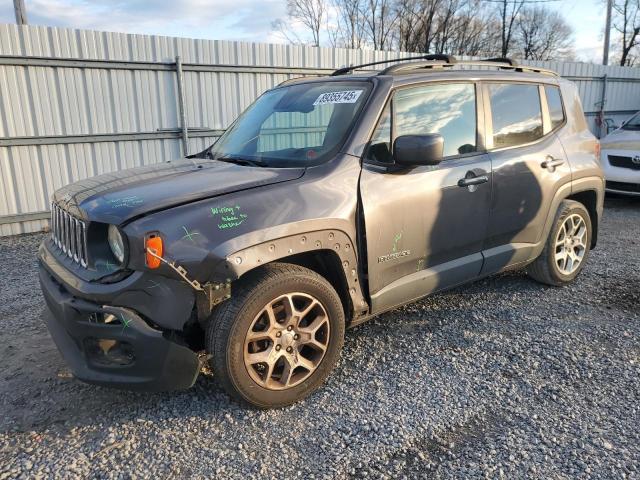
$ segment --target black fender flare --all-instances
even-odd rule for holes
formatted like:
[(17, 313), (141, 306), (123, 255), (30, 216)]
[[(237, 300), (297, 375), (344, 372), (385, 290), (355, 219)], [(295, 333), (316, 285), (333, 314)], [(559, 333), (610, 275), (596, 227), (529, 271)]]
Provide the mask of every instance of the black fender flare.
[(347, 234), (340, 230), (334, 229), (326, 229), (296, 234), (271, 240), (250, 246), (226, 255), (225, 267), (230, 278), (239, 278), (244, 274), (262, 265), (286, 258), (292, 255), (316, 251), (330, 250), (339, 257), (342, 267), (353, 309), (352, 315), (354, 319), (367, 314), (370, 309), (362, 291), (358, 270), (357, 248)]

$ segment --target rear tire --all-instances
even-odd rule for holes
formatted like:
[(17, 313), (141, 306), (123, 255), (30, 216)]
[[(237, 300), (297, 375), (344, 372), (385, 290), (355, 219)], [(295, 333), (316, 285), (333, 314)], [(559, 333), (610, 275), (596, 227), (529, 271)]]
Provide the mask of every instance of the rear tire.
[(589, 255), (592, 235), (592, 226), (590, 216), (583, 204), (570, 200), (564, 200), (559, 207), (552, 227), (543, 250), (538, 258), (527, 267), (528, 274), (536, 280), (542, 283), (554, 286), (561, 286), (573, 282), (582, 271)]
[(273, 263), (248, 273), (234, 287), (232, 297), (215, 309), (207, 328), (206, 347), (212, 355), (210, 362), (214, 375), (230, 396), (260, 408), (276, 408), (288, 405), (303, 399), (322, 385), (338, 360), (344, 339), (345, 317), (340, 297), (326, 279), (311, 270), (293, 264)]

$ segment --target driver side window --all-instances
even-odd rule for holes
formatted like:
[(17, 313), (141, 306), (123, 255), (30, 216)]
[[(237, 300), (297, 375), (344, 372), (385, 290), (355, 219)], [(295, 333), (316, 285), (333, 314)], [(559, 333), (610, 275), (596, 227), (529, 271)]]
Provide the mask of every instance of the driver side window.
[(456, 83), (437, 84), (419, 85), (421, 86), (399, 89), (392, 98), (393, 110), (387, 104), (371, 140), (366, 159), (382, 163), (393, 163), (392, 148), (392, 120), (395, 136), (439, 133), (444, 138), (444, 157), (448, 157), (466, 154), (477, 151), (476, 136), (477, 132), (476, 98), (475, 85), (470, 83)]

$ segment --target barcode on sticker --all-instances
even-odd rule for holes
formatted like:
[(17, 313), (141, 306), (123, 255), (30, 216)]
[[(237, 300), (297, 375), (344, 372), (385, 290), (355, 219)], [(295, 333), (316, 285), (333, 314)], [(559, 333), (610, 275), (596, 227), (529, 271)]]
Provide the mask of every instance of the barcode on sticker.
[(352, 90), (348, 91), (340, 91), (324, 93), (319, 96), (313, 104), (314, 106), (318, 105), (329, 104), (355, 103), (358, 99), (362, 92), (362, 90)]

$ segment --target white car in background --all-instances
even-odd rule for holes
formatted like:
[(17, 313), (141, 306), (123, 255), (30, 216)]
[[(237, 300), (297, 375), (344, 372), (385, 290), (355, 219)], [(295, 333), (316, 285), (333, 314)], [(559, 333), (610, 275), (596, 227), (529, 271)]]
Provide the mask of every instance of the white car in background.
[(606, 188), (608, 192), (640, 196), (640, 112), (638, 112), (620, 127), (601, 140), (601, 161), (606, 179)]

